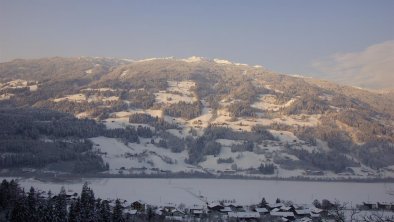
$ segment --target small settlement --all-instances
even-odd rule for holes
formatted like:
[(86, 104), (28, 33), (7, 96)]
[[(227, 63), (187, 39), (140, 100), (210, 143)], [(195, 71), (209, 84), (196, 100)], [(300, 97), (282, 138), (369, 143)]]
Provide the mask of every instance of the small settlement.
[[(141, 218), (141, 216), (150, 214), (150, 218), (157, 218), (150, 221), (238, 221), (295, 221), (293, 222), (335, 221), (334, 215), (330, 215), (330, 209), (322, 209), (312, 205), (303, 205), (287, 204), (280, 202), (271, 204), (263, 202), (259, 204), (248, 206), (237, 205), (235, 201), (206, 203), (201, 205), (187, 206), (182, 204), (178, 206), (174, 204), (166, 204), (162, 206), (155, 206), (149, 205), (140, 200), (127, 205), (124, 201), (125, 206), (123, 212), (127, 221), (140, 221), (136, 218)], [(363, 210), (382, 210), (394, 212), (394, 203), (371, 203), (367, 202), (357, 208)], [(330, 203), (331, 207), (334, 205)]]

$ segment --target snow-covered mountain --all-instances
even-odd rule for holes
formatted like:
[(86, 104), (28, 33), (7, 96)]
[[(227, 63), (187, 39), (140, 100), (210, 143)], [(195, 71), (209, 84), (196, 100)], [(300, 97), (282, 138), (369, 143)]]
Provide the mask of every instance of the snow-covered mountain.
[[(18, 60), (0, 64), (0, 103), (3, 114), (15, 108), (53, 110), (71, 114), (80, 119), (93, 119), (98, 124), (104, 124), (108, 132), (88, 134), (95, 136), (88, 139), (92, 142), (91, 153), (102, 158), (109, 168), (103, 173), (118, 174), (159, 174), (178, 173), (220, 175), (237, 175), (259, 177), (276, 177), (361, 178), (394, 177), (394, 98), (389, 94), (372, 92), (296, 75), (281, 75), (259, 66), (236, 63), (221, 59), (210, 59), (195, 56), (185, 59), (178, 59), (173, 57), (138, 60), (81, 57), (77, 58), (54, 58), (34, 60)], [(2, 154), (3, 160), (13, 151), (8, 145), (3, 145)], [(52, 163), (41, 166), (40, 170), (54, 170)], [(135, 134), (138, 138), (129, 139), (125, 132)], [(43, 141), (45, 136), (41, 135), (33, 139)], [(55, 139), (45, 139), (46, 143), (53, 143)]]

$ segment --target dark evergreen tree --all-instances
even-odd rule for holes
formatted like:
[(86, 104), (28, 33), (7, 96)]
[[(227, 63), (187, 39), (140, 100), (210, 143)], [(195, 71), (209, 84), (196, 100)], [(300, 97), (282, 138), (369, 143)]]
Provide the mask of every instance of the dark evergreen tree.
[(54, 221), (55, 218), (54, 215), (53, 201), (52, 192), (50, 191), (48, 191), (48, 193), (45, 206), (43, 206), (43, 217), (39, 219), (42, 219), (42, 221), (51, 222), (49, 221)]
[(81, 194), (81, 220), (84, 221), (91, 221), (93, 217), (94, 219), (95, 213), (95, 199), (93, 191), (90, 188), (86, 182), (83, 186)]
[(8, 207), (9, 193), (9, 185), (8, 181), (4, 179), (0, 185), (0, 209), (4, 209)]
[(320, 202), (318, 202), (320, 201), (316, 199), (313, 201), (313, 205), (317, 208), (322, 208), (322, 206)]
[(82, 221), (81, 218), (81, 202), (79, 196), (75, 201), (70, 204), (69, 214), (68, 217), (68, 221), (71, 222), (78, 222)]
[(54, 213), (56, 221), (61, 222), (66, 222), (67, 220), (67, 199), (66, 192), (64, 187), (62, 187), (55, 201), (54, 206)]
[(113, 216), (112, 218), (114, 222), (122, 222), (124, 221), (122, 213), (123, 211), (123, 206), (122, 206), (120, 201), (118, 198), (115, 203), (115, 207), (113, 209)]
[(11, 214), (11, 222), (23, 222), (30, 221), (29, 209), (27, 203), (26, 197), (23, 195), (22, 197), (17, 200)]
[(37, 203), (37, 198), (35, 190), (33, 187), (31, 187), (29, 193), (28, 191), (27, 201), (28, 213), (30, 216), (31, 220), (36, 221), (37, 219), (37, 209), (36, 211)]
[(263, 197), (261, 202), (260, 205), (262, 207), (266, 207), (268, 203), (266, 201), (264, 197)]
[(107, 200), (103, 200), (100, 205), (99, 212), (99, 222), (110, 222), (111, 220), (111, 213), (109, 203)]

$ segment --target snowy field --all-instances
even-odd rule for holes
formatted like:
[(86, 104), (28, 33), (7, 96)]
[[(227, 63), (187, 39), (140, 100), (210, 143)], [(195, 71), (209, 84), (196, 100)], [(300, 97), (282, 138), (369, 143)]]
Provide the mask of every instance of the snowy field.
[(149, 204), (162, 205), (169, 203), (174, 203), (178, 204), (183, 203), (187, 205), (200, 204), (204, 203), (196, 196), (201, 196), (209, 202), (221, 200), (231, 200), (235, 199), (239, 204), (249, 204), (258, 203), (264, 196), (268, 202), (273, 202), (278, 198), (285, 200), (289, 200), (299, 204), (310, 204), (315, 199), (327, 199), (332, 201), (336, 200), (353, 204), (359, 204), (364, 201), (381, 202), (393, 202), (394, 196), (387, 194), (394, 189), (394, 183), (359, 183), (325, 182), (285, 181), (251, 180), (215, 179), (169, 179), (113, 178), (101, 179), (84, 179), (79, 181), (63, 183), (44, 182), (33, 179), (20, 179), (19, 182), (26, 190), (33, 186), (41, 190), (50, 190), (57, 193), (63, 185), (68, 192), (80, 192), (83, 183), (87, 181), (94, 190), (96, 196), (106, 199), (109, 198), (120, 198), (129, 201), (142, 200)]

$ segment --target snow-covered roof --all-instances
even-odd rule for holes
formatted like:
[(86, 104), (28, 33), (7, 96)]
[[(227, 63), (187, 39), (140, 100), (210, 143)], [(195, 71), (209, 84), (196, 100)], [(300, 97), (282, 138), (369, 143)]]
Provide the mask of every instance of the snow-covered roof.
[(314, 218), (319, 218), (320, 216), (320, 214), (310, 213), (311, 217)]
[(124, 213), (129, 213), (127, 214), (135, 215), (137, 212), (137, 210), (131, 209), (124, 209)]
[(283, 211), (287, 211), (291, 210), (291, 207), (282, 206), (280, 209)]
[(184, 212), (182, 212), (182, 211), (175, 208), (173, 209), (171, 209), (170, 212), (173, 213), (177, 212), (180, 213), (184, 214)]
[(311, 213), (311, 210), (309, 209), (301, 209), (299, 210), (295, 210), (296, 212), (296, 214), (301, 215), (306, 215)]
[(257, 212), (229, 212), (228, 215), (229, 217), (242, 218), (260, 218), (260, 214)]
[(218, 203), (212, 203), (208, 204), (209, 209), (210, 208), (217, 207), (223, 207)]
[(202, 214), (203, 212), (203, 210), (197, 210), (196, 209), (192, 210), (192, 213), (195, 214)]
[(255, 211), (259, 213), (268, 213), (269, 211), (265, 208), (255, 208)]
[(271, 208), (279, 208), (285, 205), (282, 203), (275, 203), (273, 204), (268, 204), (268, 207)]
[(318, 214), (322, 212), (323, 210), (315, 207), (313, 208), (311, 208), (311, 212), (314, 213)]
[(292, 212), (285, 212), (271, 211), (270, 214), (272, 216), (288, 217), (294, 217), (294, 213)]
[(232, 212), (232, 209), (231, 208), (227, 206), (228, 207), (225, 207), (219, 211), (223, 212)]
[(304, 217), (298, 220), (300, 222), (312, 222), (312, 219), (307, 217)]

